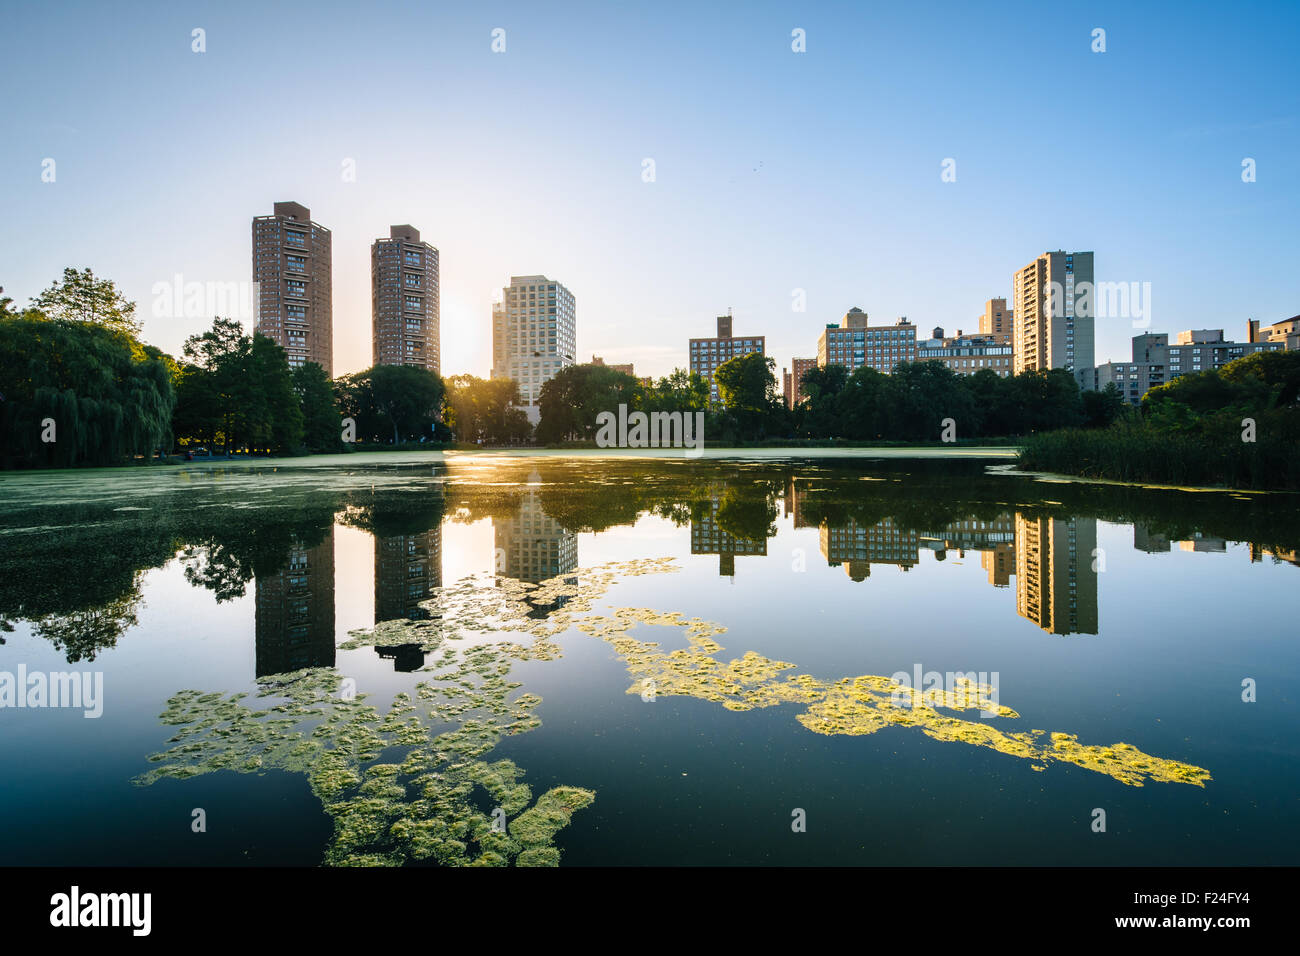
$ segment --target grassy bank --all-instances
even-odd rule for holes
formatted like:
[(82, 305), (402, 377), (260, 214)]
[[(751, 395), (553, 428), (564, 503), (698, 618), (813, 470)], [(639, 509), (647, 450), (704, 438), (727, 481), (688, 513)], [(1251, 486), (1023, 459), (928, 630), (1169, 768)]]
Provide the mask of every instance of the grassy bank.
[(1017, 464), (1021, 470), (1051, 472), (1120, 481), (1269, 490), (1300, 490), (1300, 443), (1288, 434), (1260, 429), (1254, 442), (1243, 441), (1240, 431), (1205, 433), (1165, 430), (1141, 423), (1097, 430), (1070, 429), (1037, 434), (1024, 440)]

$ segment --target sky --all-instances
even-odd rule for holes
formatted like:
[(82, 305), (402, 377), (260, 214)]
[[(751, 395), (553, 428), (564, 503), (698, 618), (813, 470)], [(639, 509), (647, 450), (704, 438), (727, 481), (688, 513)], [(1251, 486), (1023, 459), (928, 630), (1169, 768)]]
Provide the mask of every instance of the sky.
[[(203, 288), (251, 281), (251, 220), (284, 199), (303, 203), (332, 232), (335, 375), (371, 365), (369, 244), (407, 222), (440, 250), (442, 374), (489, 374), (491, 302), (512, 275), (547, 274), (575, 294), (579, 360), (595, 354), (657, 376), (687, 365), (688, 338), (713, 335), (715, 316), (733, 311), (736, 335), (764, 335), (779, 372), (795, 356), (815, 356), (818, 333), (856, 305), (878, 325), (906, 316), (922, 330), (975, 331), (986, 298), (1010, 296), (1012, 273), (1046, 250), (1094, 251), (1097, 281), (1139, 283), (1150, 322), (1138, 329), (1130, 317), (1097, 319), (1095, 361), (1126, 359), (1135, 333), (1217, 327), (1241, 341), (1249, 317), (1268, 323), (1300, 313), (1296, 226), (1300, 208), (1300, 2), (1263, 3), (446, 3), (0, 2), (6, 44), (0, 63), (0, 287), (22, 305), (71, 266), (92, 268), (137, 301), (146, 340), (177, 355), (185, 339), (211, 325), (202, 308), (169, 309), (175, 277)], [(1255, 181), (1243, 182), (1244, 160), (1254, 160)]]

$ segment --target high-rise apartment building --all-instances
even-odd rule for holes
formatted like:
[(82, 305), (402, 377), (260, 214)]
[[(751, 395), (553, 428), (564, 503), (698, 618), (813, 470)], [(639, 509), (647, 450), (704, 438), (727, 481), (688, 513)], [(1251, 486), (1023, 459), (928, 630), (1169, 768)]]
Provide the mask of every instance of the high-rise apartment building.
[(424, 368), (435, 373), (440, 372), (440, 339), (439, 254), (436, 248), (420, 239), (420, 231), (409, 225), (392, 225), (389, 239), (378, 239), (371, 246), (372, 296), (372, 356), (374, 365), (410, 365)]
[(330, 230), (311, 220), (310, 209), (296, 202), (275, 202), (272, 215), (255, 217), (252, 221), (252, 252), (253, 280), (256, 284), (256, 330), (285, 348), (291, 368), (315, 361), (332, 377), (332, 300), (331, 281), (332, 239)]
[(1000, 342), (1011, 343), (1013, 335), (1013, 311), (1007, 307), (1005, 298), (992, 298), (986, 301), (984, 311), (979, 317), (978, 332), (983, 336), (996, 338)]
[(903, 316), (892, 326), (869, 327), (867, 313), (855, 307), (845, 314), (839, 325), (827, 325), (819, 337), (817, 362), (819, 366), (842, 365), (851, 373), (859, 367), (867, 366), (889, 374), (898, 363), (916, 361), (917, 347), (916, 328)]
[(754, 353), (765, 354), (765, 336), (733, 336), (732, 315), (717, 317), (717, 336), (710, 338), (690, 338), (689, 343), (689, 370), (698, 374), (710, 385), (710, 401), (716, 404), (719, 400), (719, 393), (713, 376), (716, 369), (731, 358)]
[(1061, 368), (1073, 373), (1081, 388), (1094, 388), (1094, 326), (1095, 310), (1093, 253), (1056, 251), (1043, 254), (1015, 273), (1013, 279), (1013, 373)]
[(783, 385), (784, 397), (787, 408), (792, 409), (804, 399), (800, 391), (804, 375), (811, 369), (817, 367), (817, 358), (792, 358), (790, 371), (783, 369)]
[(493, 306), (493, 378), (510, 378), (519, 385), (522, 404), (536, 406), (542, 385), (564, 368), (575, 364), (576, 344), (575, 296), (563, 285), (542, 275), (512, 276), (510, 285), (503, 289), (502, 302)]

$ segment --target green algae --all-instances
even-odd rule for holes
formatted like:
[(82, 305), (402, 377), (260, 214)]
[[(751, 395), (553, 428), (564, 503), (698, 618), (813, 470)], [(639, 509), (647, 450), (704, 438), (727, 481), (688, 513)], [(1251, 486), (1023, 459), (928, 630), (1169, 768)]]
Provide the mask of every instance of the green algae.
[[(346, 648), (417, 643), (435, 655), (411, 693), (399, 694), (382, 714), (362, 696), (342, 698), (342, 676), (330, 667), (262, 677), (250, 706), (247, 696), (181, 690), (170, 699), (160, 720), (175, 729), (170, 749), (146, 758), (154, 766), (135, 779), (138, 786), (225, 770), (259, 774), (274, 769), (303, 773), (335, 826), (324, 856), (325, 865), (388, 866), (423, 860), (451, 866), (554, 866), (561, 858), (554, 841), (576, 813), (596, 799), (593, 791), (567, 786), (553, 787), (534, 801), (523, 771), (511, 759), (483, 760), (504, 737), (541, 726), (535, 712), (542, 699), (507, 679), (517, 661), (553, 661), (562, 655), (553, 638), (574, 629), (610, 644), (633, 680), (626, 693), (698, 698), (740, 712), (786, 704), (798, 706), (798, 724), (817, 734), (859, 736), (890, 728), (910, 728), (941, 742), (966, 743), (1030, 761), (1034, 772), (1062, 762), (1138, 787), (1151, 780), (1203, 786), (1212, 777), (1204, 768), (1146, 754), (1129, 744), (1085, 745), (1071, 734), (1006, 730), (991, 721), (1020, 719), (1016, 711), (995, 701), (995, 689), (966, 679), (939, 691), (902, 689), (886, 676), (868, 675), (825, 681), (752, 651), (722, 661), (721, 624), (647, 608), (613, 608), (597, 614), (595, 604), (621, 577), (677, 571), (672, 559), (638, 559), (581, 570), (536, 584), (478, 576), (438, 590), (425, 605), (439, 616), (433, 621), (393, 621), (351, 633)], [(674, 628), (686, 644), (671, 651), (631, 636), (635, 628)], [(469, 644), (464, 638), (492, 634), (517, 635), (518, 640)], [(405, 749), (399, 760), (376, 761), (393, 748)], [(995, 716), (974, 720), (958, 716), (973, 709)], [(501, 811), (508, 818), (504, 830), (495, 824)]]

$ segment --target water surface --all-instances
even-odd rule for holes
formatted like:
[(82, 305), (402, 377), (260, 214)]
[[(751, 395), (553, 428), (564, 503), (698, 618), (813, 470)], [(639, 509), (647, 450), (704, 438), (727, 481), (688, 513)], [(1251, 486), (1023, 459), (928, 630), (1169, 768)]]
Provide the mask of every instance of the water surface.
[[(687, 460), (547, 455), (352, 456), (308, 462), (0, 475), (0, 673), (101, 672), (104, 714), (89, 720), (76, 708), (1, 708), (0, 862), (11, 864), (555, 863), (580, 864), (1296, 864), (1299, 767), (1295, 609), (1300, 522), (1297, 498), (1057, 483), (997, 473), (998, 459), (934, 459), (856, 455)], [(971, 675), (964, 696), (900, 699), (889, 679), (898, 672)]]

